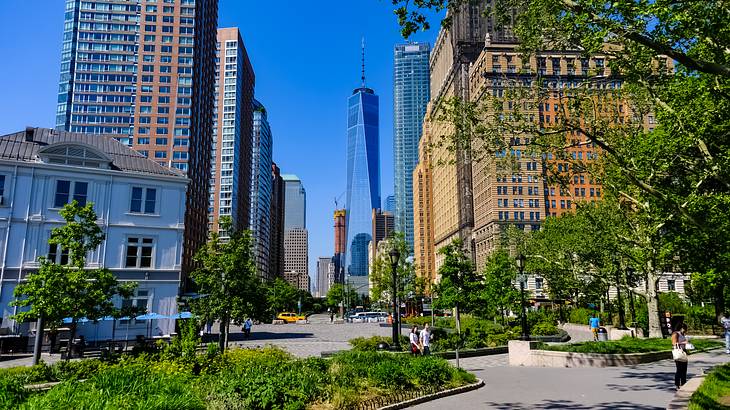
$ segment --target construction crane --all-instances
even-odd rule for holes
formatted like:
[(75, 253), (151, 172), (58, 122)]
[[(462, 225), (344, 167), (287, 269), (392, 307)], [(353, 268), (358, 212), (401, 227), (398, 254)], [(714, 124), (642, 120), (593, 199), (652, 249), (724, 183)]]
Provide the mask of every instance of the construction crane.
[(336, 210), (340, 209), (338, 201), (342, 198), (343, 195), (345, 195), (346, 191), (344, 191), (338, 196), (334, 198), (335, 210)]

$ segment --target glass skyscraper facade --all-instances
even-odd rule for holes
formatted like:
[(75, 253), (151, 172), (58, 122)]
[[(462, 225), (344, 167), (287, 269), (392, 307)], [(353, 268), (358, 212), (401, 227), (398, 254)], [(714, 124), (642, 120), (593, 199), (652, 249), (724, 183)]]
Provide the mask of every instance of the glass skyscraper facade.
[[(381, 188), (379, 160), (379, 99), (372, 89), (368, 88), (364, 86), (354, 90), (348, 101), (347, 141), (348, 145), (347, 158), (346, 223), (347, 240), (346, 244), (345, 275), (357, 277), (368, 277), (368, 245), (372, 239), (372, 210), (381, 207)], [(366, 290), (359, 293), (367, 293)]]
[(264, 276), (268, 279), (269, 271), (271, 224), (272, 192), (272, 171), (273, 161), (272, 157), (273, 147), (273, 141), (265, 107), (258, 101), (254, 99), (253, 116), (252, 154), (251, 209), (250, 225), (255, 241), (255, 252), (259, 275)]
[(282, 177), (284, 184), (284, 209), (284, 231), (295, 229), (306, 229), (306, 192), (301, 180), (296, 175), (284, 174), (280, 176)]
[(430, 47), (428, 43), (411, 43), (396, 45), (394, 51), (394, 157), (395, 227), (396, 231), (403, 232), (412, 251), (414, 242), (413, 197), (413, 172), (418, 162), (418, 146), (422, 131), (422, 123), (430, 96), (430, 72), (429, 65)]
[(111, 135), (159, 164), (185, 171), (190, 180), (186, 202), (185, 231), (183, 251), (183, 272), (191, 270), (193, 253), (207, 240), (210, 175), (210, 154), (212, 139), (215, 84), (215, 61), (218, 8), (218, 0), (143, 1), (137, 0), (66, 0), (56, 123), (56, 128), (65, 131)]

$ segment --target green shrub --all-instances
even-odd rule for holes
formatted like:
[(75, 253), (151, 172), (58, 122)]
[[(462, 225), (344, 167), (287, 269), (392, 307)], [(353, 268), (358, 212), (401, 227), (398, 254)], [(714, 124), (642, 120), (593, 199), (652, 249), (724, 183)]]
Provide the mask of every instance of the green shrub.
[(369, 376), (375, 385), (379, 387), (393, 390), (410, 387), (411, 381), (407, 367), (395, 360), (386, 360), (381, 362), (374, 366)]
[(445, 360), (431, 356), (427, 356), (413, 361), (411, 369), (417, 383), (418, 384), (424, 386), (441, 386), (451, 379), (452, 375), (452, 369)]
[(24, 402), (28, 394), (21, 383), (16, 379), (4, 375), (0, 375), (0, 409), (17, 409), (21, 403)]
[(119, 408), (130, 409), (173, 409), (188, 410), (205, 409), (205, 401), (190, 388), (190, 376), (178, 375), (168, 375), (154, 372), (141, 365), (130, 365), (126, 366), (115, 366), (102, 371), (85, 382), (71, 381), (62, 383), (45, 394), (32, 396), (27, 403), (27, 408), (50, 409), (115, 409)]
[[(542, 345), (541, 349), (547, 350), (586, 353), (618, 354), (641, 353), (663, 351), (671, 350), (671, 340), (659, 338), (642, 339), (625, 337), (619, 340), (600, 342), (584, 342), (568, 344), (554, 345)], [(721, 345), (721, 343), (715, 340), (699, 339), (693, 339), (691, 340), (697, 349), (705, 349)]]
[(559, 332), (559, 330), (555, 324), (548, 322), (539, 322), (530, 328), (530, 334), (540, 336), (546, 336), (557, 335)]
[(86, 360), (72, 361), (61, 361), (51, 366), (52, 380), (58, 381), (86, 379), (109, 367), (110, 365), (98, 359), (84, 359)]
[[(349, 340), (349, 343), (353, 346), (353, 350), (362, 352), (367, 351), (373, 352), (378, 350), (377, 345), (384, 342), (390, 346), (392, 345), (392, 337), (378, 336), (373, 336), (368, 338), (360, 337)], [(405, 336), (401, 335), (400, 338), (400, 344), (402, 348), (409, 346), (409, 338)]]
[(568, 317), (568, 321), (575, 324), (588, 325), (590, 319), (594, 313), (598, 316), (598, 312), (596, 310), (585, 308), (574, 308), (569, 311)]

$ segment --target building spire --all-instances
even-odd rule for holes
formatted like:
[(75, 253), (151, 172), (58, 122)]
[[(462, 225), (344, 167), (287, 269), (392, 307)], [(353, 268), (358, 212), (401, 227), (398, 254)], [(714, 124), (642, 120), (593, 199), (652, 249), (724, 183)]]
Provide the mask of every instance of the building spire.
[(361, 52), (362, 72), (361, 79), (362, 83), (362, 87), (365, 88), (366, 84), (365, 79), (365, 43), (364, 36), (362, 37), (361, 46)]

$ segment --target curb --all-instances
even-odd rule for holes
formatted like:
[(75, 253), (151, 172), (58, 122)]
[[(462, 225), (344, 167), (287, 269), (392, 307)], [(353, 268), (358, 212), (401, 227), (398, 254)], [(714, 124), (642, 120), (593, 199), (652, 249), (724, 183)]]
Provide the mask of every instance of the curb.
[(427, 395), (379, 408), (378, 410), (395, 410), (407, 408), (416, 405), (446, 397), (479, 389), (485, 385), (484, 381), (481, 379), (477, 379), (477, 382), (472, 384), (463, 386)]
[(693, 377), (683, 386), (676, 392), (671, 401), (667, 407), (668, 410), (682, 410), (687, 409), (691, 397), (696, 390), (700, 387), (706, 376), (706, 374)]

